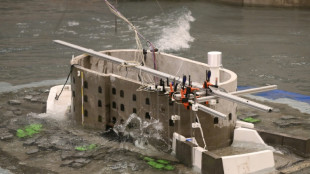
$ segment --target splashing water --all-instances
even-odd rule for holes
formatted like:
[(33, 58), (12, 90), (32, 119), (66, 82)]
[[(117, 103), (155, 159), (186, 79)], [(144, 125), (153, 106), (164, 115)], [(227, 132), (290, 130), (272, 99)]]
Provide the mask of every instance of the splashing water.
[(194, 38), (190, 35), (190, 23), (194, 21), (195, 21), (195, 19), (192, 15), (191, 11), (187, 10), (184, 12), (183, 10), (182, 14), (177, 14), (180, 12), (171, 13), (168, 18), (170, 19), (174, 19), (173, 16), (178, 16), (180, 17), (173, 21), (169, 21), (172, 23), (166, 27), (162, 29), (162, 33), (159, 40), (155, 42), (155, 45), (162, 51), (172, 50), (177, 51), (181, 49), (188, 48), (190, 48), (190, 42), (194, 42)]
[(151, 118), (149, 121), (142, 121), (142, 120), (139, 116), (134, 113), (129, 116), (129, 117), (125, 122), (124, 124), (119, 124), (115, 125), (113, 129), (116, 134), (119, 135), (129, 136), (133, 138), (135, 146), (142, 149), (146, 149), (148, 144), (148, 140), (151, 138), (154, 138), (158, 140), (164, 141), (164, 140), (161, 136), (160, 132), (163, 130), (163, 126), (161, 122), (159, 122), (159, 120)]

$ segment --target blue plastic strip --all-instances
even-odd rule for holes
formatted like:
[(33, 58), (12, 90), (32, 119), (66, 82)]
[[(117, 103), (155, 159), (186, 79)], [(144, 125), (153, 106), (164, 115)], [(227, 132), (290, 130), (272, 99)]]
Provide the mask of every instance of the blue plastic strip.
[[(252, 95), (259, 96), (269, 99), (275, 100), (281, 98), (286, 98), (298, 101), (303, 102), (310, 104), (310, 96), (300, 94), (276, 89), (278, 90), (275, 90), (264, 92), (254, 94)], [(243, 90), (251, 88), (253, 88), (254, 87), (244, 86), (238, 86), (238, 90)]]

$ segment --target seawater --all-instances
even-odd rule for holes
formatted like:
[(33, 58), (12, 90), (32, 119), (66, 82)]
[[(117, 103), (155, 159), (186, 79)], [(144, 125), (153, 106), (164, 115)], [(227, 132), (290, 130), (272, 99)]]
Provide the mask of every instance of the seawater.
[[(301, 9), (249, 7), (232, 6), (201, 1), (162, 1), (158, 3), (154, 1), (121, 1), (117, 6), (120, 12), (130, 20), (148, 40), (152, 41), (159, 50), (165, 52), (202, 62), (207, 62), (207, 51), (223, 51), (223, 67), (238, 73), (238, 86), (262, 86), (268, 84), (277, 84), (280, 89), (310, 96), (310, 51), (309, 47), (310, 41), (310, 11)], [(66, 41), (96, 50), (135, 48), (134, 34), (124, 22), (119, 19), (115, 22), (115, 17), (108, 9), (102, 0), (87, 1), (79, 0), (69, 0), (19, 1), (0, 1), (0, 92), (6, 92), (11, 90), (40, 85), (63, 84), (70, 67), (69, 62), (72, 56), (82, 53), (74, 50), (53, 44), (52, 40), (58, 39)], [(115, 23), (117, 23), (117, 32), (115, 32)], [(148, 48), (143, 40), (144, 47)]]

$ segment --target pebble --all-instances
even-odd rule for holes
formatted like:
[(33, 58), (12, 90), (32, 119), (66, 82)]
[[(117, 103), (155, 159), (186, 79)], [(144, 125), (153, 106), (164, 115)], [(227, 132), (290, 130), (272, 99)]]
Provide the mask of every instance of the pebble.
[(21, 101), (19, 100), (10, 100), (9, 99), (8, 104), (13, 105), (21, 105)]
[(35, 95), (39, 95), (41, 93), (37, 92), (33, 91), (35, 92), (30, 92), (29, 94), (33, 96)]
[(85, 164), (88, 164), (91, 160), (83, 158), (79, 158), (79, 159), (74, 160), (74, 162)]
[(38, 98), (33, 98), (30, 100), (32, 103), (36, 103), (40, 102), (40, 99)]
[(32, 99), (32, 95), (27, 95), (23, 98), (26, 100), (30, 101)]
[(34, 148), (34, 149), (29, 150), (25, 153), (29, 155), (34, 154), (40, 151), (39, 150), (38, 148)]
[(71, 164), (71, 167), (75, 168), (79, 168), (84, 166), (84, 164), (74, 162), (74, 163)]
[(9, 133), (9, 130), (5, 128), (0, 128), (0, 140), (8, 140), (13, 138), (15, 136), (13, 134)]
[(282, 115), (280, 119), (285, 120), (298, 119), (296, 117), (289, 115), (284, 115), (283, 117)]
[(36, 138), (31, 138), (27, 139), (26, 141), (24, 141), (23, 145), (26, 146), (30, 146), (35, 144), (36, 140)]

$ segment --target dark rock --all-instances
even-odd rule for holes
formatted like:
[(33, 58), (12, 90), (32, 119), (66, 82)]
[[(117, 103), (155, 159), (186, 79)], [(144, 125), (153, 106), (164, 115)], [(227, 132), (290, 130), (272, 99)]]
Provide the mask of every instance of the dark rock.
[(34, 149), (29, 150), (25, 153), (29, 155), (34, 154), (40, 151), (39, 150), (38, 148), (34, 148)]
[(26, 95), (24, 98), (24, 100), (30, 101), (32, 99), (32, 95)]
[(279, 120), (272, 122), (279, 127), (281, 128), (293, 126), (297, 126), (302, 124), (302, 122), (294, 121), (289, 121), (285, 120), (287, 121), (282, 120)]
[(14, 135), (10, 133), (8, 129), (4, 128), (0, 128), (0, 140), (8, 140), (13, 138), (14, 136)]
[(48, 89), (43, 91), (45, 92), (43, 93), (49, 93), (51, 91)]
[(65, 162), (64, 160), (60, 166), (62, 167), (71, 165), (74, 161), (75, 160), (65, 160)]
[(21, 101), (17, 100), (10, 100), (9, 99), (8, 104), (13, 105), (21, 105)]
[(69, 145), (68, 145), (70, 141), (68, 138), (64, 138), (58, 135), (54, 136), (51, 136), (49, 142), (50, 140), (50, 142), (54, 147), (56, 149), (69, 150), (73, 148)]
[(62, 151), (61, 156), (61, 160), (66, 160), (75, 158), (74, 157), (74, 153), (76, 152), (68, 151)]
[(34, 145), (38, 137), (31, 137), (33, 138), (26, 139), (23, 144), (25, 146), (30, 146)]
[(71, 167), (76, 168), (80, 168), (84, 166), (86, 164), (78, 163), (75, 162), (71, 164)]
[(52, 145), (46, 137), (42, 137), (44, 138), (40, 138), (35, 142), (37, 143), (39, 148), (46, 150), (52, 148), (53, 146)]
[(80, 158), (79, 159), (75, 159), (74, 162), (78, 163), (87, 164), (91, 161), (90, 159)]
[(138, 171), (139, 169), (138, 165), (137, 165), (134, 163), (129, 163), (129, 165), (127, 166), (131, 167), (131, 170), (134, 171)]
[(18, 115), (22, 115), (22, 111), (18, 110), (12, 112), (15, 113), (13, 114), (20, 116)]
[(118, 162), (114, 165), (113, 165), (109, 167), (113, 170), (123, 169), (126, 169), (128, 165), (127, 166), (127, 162)]

